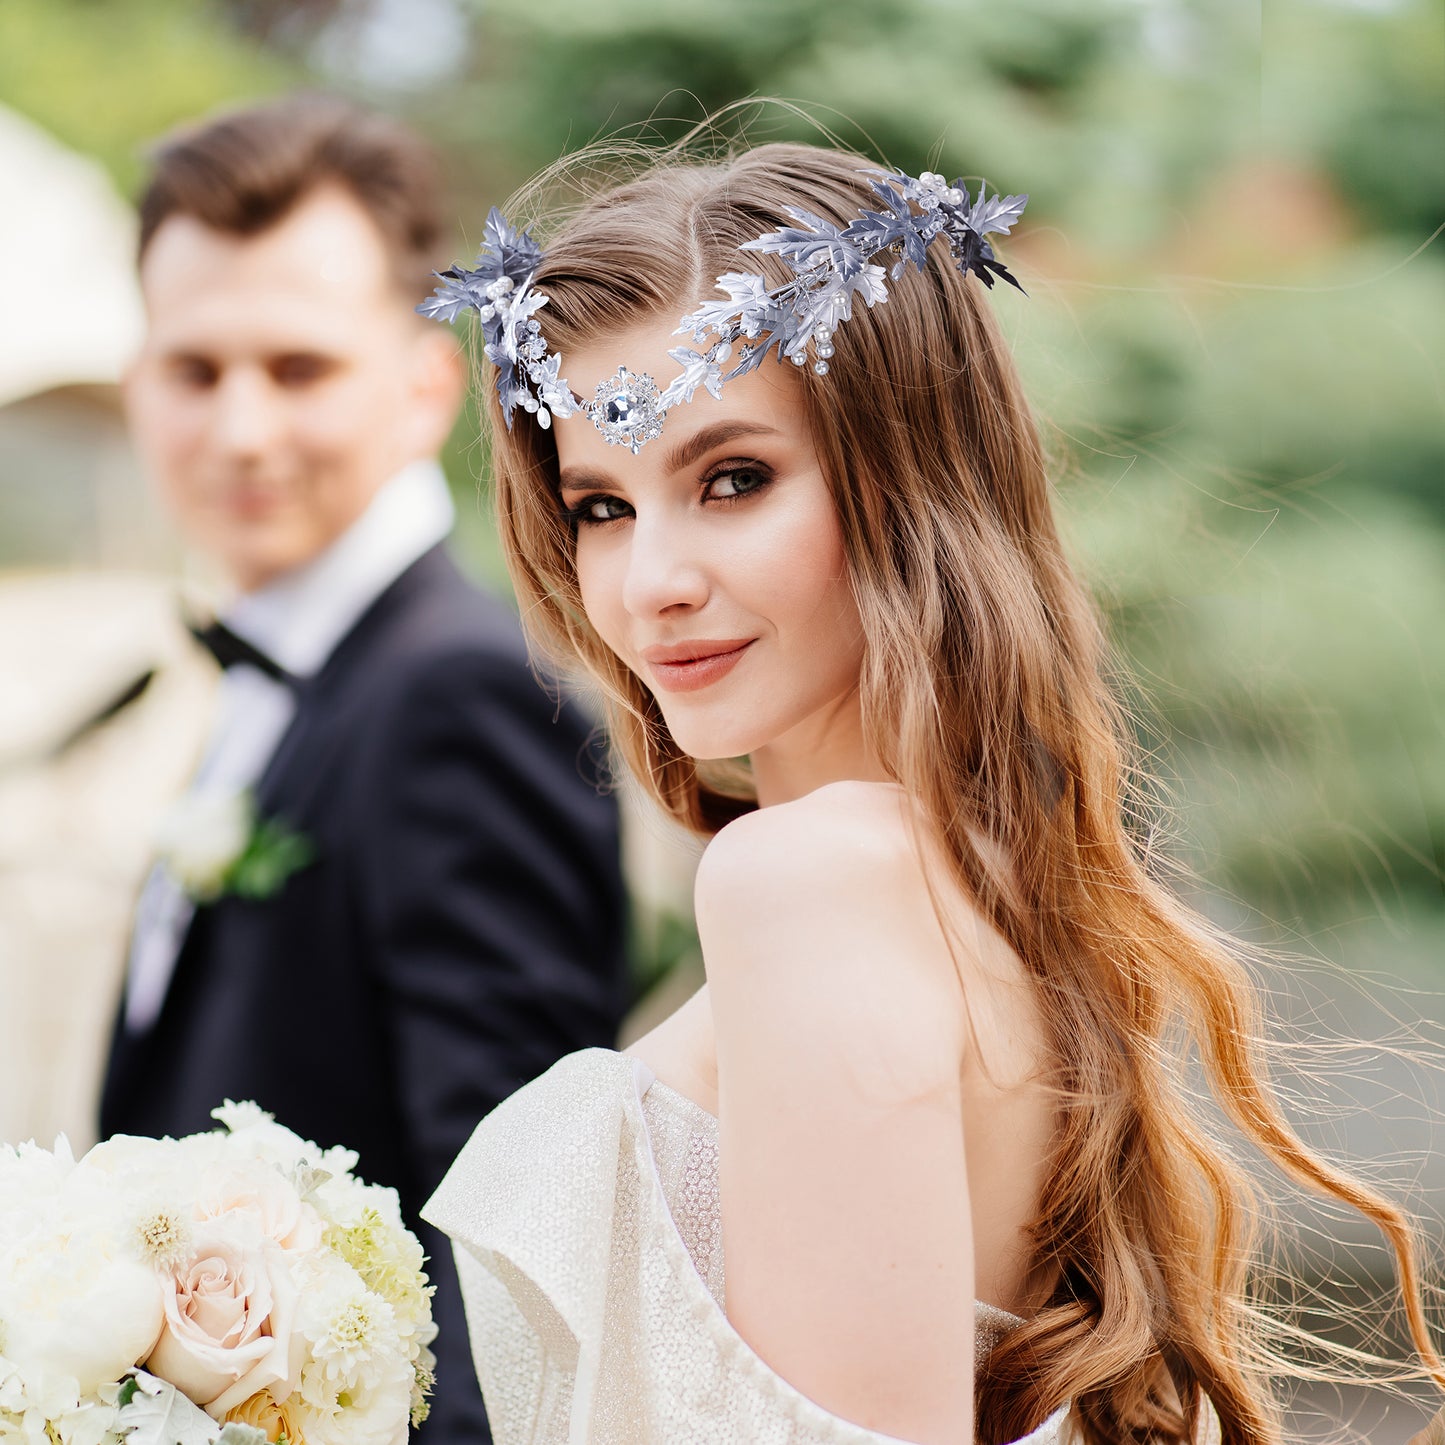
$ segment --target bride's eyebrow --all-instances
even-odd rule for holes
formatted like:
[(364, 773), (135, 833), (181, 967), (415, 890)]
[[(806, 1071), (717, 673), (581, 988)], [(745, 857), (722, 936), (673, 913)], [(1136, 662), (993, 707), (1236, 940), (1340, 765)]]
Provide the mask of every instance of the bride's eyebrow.
[(558, 491), (608, 490), (616, 486), (616, 480), (607, 473), (585, 467), (570, 467), (561, 471), (558, 481)]
[(775, 428), (758, 422), (736, 421), (722, 421), (700, 429), (677, 445), (665, 457), (665, 468), (670, 471), (679, 471), (691, 465), (716, 447), (743, 437), (782, 435)]
[[(732, 441), (749, 437), (778, 437), (784, 435), (775, 428), (762, 423), (738, 420), (718, 422), (700, 429), (674, 447), (665, 457), (665, 470), (675, 472), (685, 469), (713, 450)], [(585, 466), (575, 466), (562, 469), (558, 481), (558, 491), (609, 490), (617, 485), (616, 478), (606, 472)]]

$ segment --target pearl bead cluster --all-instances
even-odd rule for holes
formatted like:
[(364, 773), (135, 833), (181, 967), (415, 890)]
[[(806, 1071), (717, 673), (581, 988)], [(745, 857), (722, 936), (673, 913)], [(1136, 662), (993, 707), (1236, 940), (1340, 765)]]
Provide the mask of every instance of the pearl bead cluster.
[(919, 182), (925, 193), (917, 199), (921, 210), (936, 210), (940, 204), (946, 203), (952, 206), (960, 206), (968, 198), (960, 188), (950, 186), (942, 175), (925, 170), (918, 178)]
[[(829, 359), (835, 354), (832, 331), (825, 324), (819, 324), (813, 331), (810, 342), (817, 359), (813, 362), (813, 371), (821, 377), (829, 372)], [(807, 350), (801, 350), (792, 354), (790, 358), (794, 365), (800, 368), (808, 364)]]
[(514, 290), (514, 284), (511, 278), (502, 276), (484, 289), (489, 303), (480, 308), (480, 316), (483, 321), (490, 321), (495, 317), (498, 308), (497, 304)]

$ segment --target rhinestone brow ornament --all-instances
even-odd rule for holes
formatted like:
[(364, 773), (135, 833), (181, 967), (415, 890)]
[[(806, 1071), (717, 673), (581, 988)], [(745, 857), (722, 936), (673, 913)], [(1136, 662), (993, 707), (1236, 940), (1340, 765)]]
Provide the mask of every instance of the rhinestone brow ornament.
[[(536, 315), (549, 299), (531, 285), (544, 254), (528, 232), (519, 232), (492, 208), (475, 270), (455, 267), (437, 274), (442, 283), (418, 309), (423, 316), (451, 323), (469, 309), (480, 316), (487, 357), (497, 369), (497, 391), (508, 430), (516, 407), (535, 415), (542, 428), (581, 410), (610, 445), (626, 446), (634, 454), (660, 434), (669, 409), (692, 400), (699, 386), (718, 399), (724, 384), (756, 368), (769, 353), (825, 376), (839, 324), (850, 319), (855, 296), (870, 307), (888, 299), (887, 281), (925, 265), (928, 245), (942, 236), (960, 272), (974, 274), (990, 289), (998, 277), (1022, 291), (1021, 285), (997, 258), (986, 236), (1008, 233), (1024, 209), (1028, 195), (989, 196), (982, 182), (975, 201), (960, 180), (950, 185), (936, 173), (878, 172), (869, 182), (883, 209), (865, 210), (843, 229), (803, 209), (786, 208), (797, 226), (785, 226), (743, 244), (739, 249), (779, 255), (794, 273), (791, 281), (772, 289), (760, 274), (729, 271), (716, 279), (727, 299), (708, 301), (683, 319), (676, 335), (690, 335), (694, 344), (669, 350), (681, 371), (662, 391), (651, 376), (622, 367), (583, 401), (560, 375), (560, 356), (549, 351)], [(736, 365), (722, 371), (738, 345)], [(874, 261), (893, 258), (888, 271)]]

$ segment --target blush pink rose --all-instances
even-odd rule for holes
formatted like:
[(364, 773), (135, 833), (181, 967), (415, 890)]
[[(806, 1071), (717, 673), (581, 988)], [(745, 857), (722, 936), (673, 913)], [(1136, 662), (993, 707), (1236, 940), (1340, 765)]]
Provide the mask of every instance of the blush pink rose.
[(159, 1339), (145, 1366), (151, 1373), (168, 1381), (217, 1419), (265, 1388), (282, 1400), (294, 1387), (291, 1364), (292, 1322), (296, 1300), (285, 1251), (246, 1214), (232, 1213), (196, 1221), (190, 1258), (168, 1278), (163, 1294), (164, 1321)]

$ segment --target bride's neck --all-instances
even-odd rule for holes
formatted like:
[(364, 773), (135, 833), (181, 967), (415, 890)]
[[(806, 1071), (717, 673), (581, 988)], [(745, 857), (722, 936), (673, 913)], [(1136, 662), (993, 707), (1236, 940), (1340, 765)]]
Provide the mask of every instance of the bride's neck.
[(840, 781), (893, 781), (865, 738), (858, 697), (854, 694), (807, 718), (782, 735), (749, 754), (760, 807), (766, 807), (800, 798), (827, 784)]

